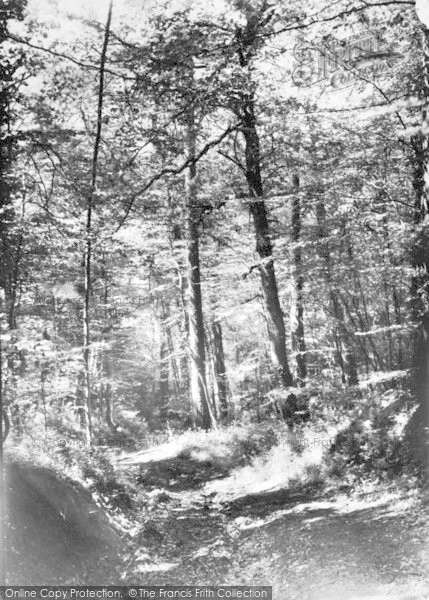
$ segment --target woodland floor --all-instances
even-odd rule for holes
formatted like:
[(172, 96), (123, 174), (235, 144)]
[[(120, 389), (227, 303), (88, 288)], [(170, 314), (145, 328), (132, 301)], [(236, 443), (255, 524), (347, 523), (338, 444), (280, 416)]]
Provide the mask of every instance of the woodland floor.
[(125, 583), (201, 585), (231, 584), (273, 585), (274, 600), (290, 600), (371, 598), (416, 599), (429, 598), (429, 509), (427, 503), (413, 493), (392, 494), (384, 489), (355, 495), (345, 487), (339, 492), (326, 493), (316, 489), (281, 491), (237, 499), (233, 502), (219, 502), (216, 496), (208, 498), (202, 494), (204, 483), (223, 474), (211, 465), (196, 465), (185, 459), (174, 459), (140, 470), (140, 481), (150, 490), (145, 522), (134, 539), (132, 557), (121, 565), (122, 578), (112, 579), (112, 565), (118, 562), (118, 554), (125, 553), (126, 544), (120, 548), (103, 544), (104, 558), (100, 563), (100, 547), (69, 526), (22, 477), (11, 481), (9, 493), (14, 499), (9, 507), (9, 562), (10, 584), (37, 583), (85, 583), (90, 584)]

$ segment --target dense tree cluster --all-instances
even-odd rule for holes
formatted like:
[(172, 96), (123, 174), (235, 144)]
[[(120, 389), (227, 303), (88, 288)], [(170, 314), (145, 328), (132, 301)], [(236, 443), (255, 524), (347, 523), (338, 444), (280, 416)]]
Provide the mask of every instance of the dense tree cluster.
[(66, 3), (7, 0), (0, 7), (1, 79), (0, 238), (1, 250), (3, 402), (17, 436), (29, 426), (82, 429), (88, 443), (134, 427), (136, 415), (151, 427), (191, 425), (207, 429), (232, 419), (261, 419), (271, 406), (291, 423), (309, 416), (309, 397), (318, 411), (323, 409), (322, 390), (332, 386), (358, 394), (372, 382), (418, 381), (415, 392), (422, 411), (426, 404), (428, 349), (428, 234), (427, 230), (429, 51), (429, 33), (414, 12), (413, 1), (298, 2), (269, 0), (225, 0), (208, 7), (203, 3), (150, 3), (142, 9), (129, 2), (105, 5), (105, 15), (68, 15)]

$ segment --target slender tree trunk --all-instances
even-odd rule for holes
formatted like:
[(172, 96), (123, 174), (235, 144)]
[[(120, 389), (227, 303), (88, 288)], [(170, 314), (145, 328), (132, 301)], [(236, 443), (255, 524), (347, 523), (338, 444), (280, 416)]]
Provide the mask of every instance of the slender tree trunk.
[(19, 276), (23, 242), (23, 236), (20, 232), (16, 242), (17, 244), (15, 256), (13, 258), (13, 265), (11, 264), (10, 282), (8, 288), (9, 292), (8, 297), (8, 324), (10, 329), (17, 329), (16, 313), (19, 283)]
[(337, 331), (337, 335), (340, 345), (340, 365), (342, 366), (343, 376), (343, 381), (349, 386), (354, 386), (358, 384), (358, 375), (357, 364), (355, 354), (349, 341), (349, 336), (345, 320), (344, 312), (339, 295), (335, 289), (331, 289), (330, 296), (331, 306), (336, 324)]
[(263, 186), (260, 165), (260, 143), (256, 125), (256, 120), (254, 112), (254, 100), (248, 96), (243, 109), (243, 131), (246, 147), (245, 153), (246, 157), (246, 177), (251, 198), (250, 209), (253, 218), (256, 240), (256, 248), (260, 261), (259, 271), (261, 278), (262, 289), (266, 313), (268, 333), (271, 347), (271, 358), (277, 376), (285, 387), (293, 386), (293, 379), (289, 367), (286, 346), (286, 334), (283, 313), (280, 304), (274, 262), (273, 249), (267, 215), (266, 205), (263, 196)]
[[(187, 253), (187, 304), (190, 369), (191, 414), (194, 426), (209, 429), (211, 425), (209, 402), (207, 395), (207, 390), (205, 368), (205, 342), (201, 284), (199, 245), (199, 226), (201, 215), (201, 211), (198, 205), (197, 190), (197, 175), (195, 162), (191, 162), (187, 170), (186, 177), (187, 224), (186, 231)], [(187, 159), (194, 160), (196, 155), (196, 142), (195, 119), (193, 108), (189, 107), (187, 115), (186, 136)]]
[[(188, 313), (187, 309), (186, 292), (187, 279), (185, 275), (186, 271), (186, 266), (183, 259), (183, 248), (182, 250), (183, 239), (182, 228), (174, 221), (171, 228), (170, 247), (172, 256), (175, 263), (178, 281), (177, 286), (180, 292), (180, 299), (177, 300), (177, 308), (180, 308), (183, 319), (179, 319), (180, 339), (180, 344), (179, 359), (176, 358), (174, 350), (175, 349), (170, 326), (168, 330), (168, 339), (170, 355), (172, 358), (172, 366), (175, 382), (177, 396), (179, 397), (183, 390), (189, 390), (189, 370), (187, 346), (189, 335)], [(172, 211), (172, 204), (170, 195), (168, 195), (170, 211)]]
[(165, 333), (164, 332), (160, 347), (160, 370), (159, 393), (160, 419), (165, 423), (168, 419), (169, 399), (169, 370), (168, 347), (165, 337)]
[[(11, 168), (16, 149), (12, 136), (11, 109), (10, 105), (11, 95), (15, 89), (13, 82), (15, 70), (19, 64), (11, 65), (6, 58), (0, 65), (0, 191), (0, 287), (4, 290), (6, 303), (7, 319), (10, 329), (16, 329), (15, 308), (16, 301), (17, 263), (15, 259), (20, 257), (20, 247), (17, 243), (12, 229), (15, 217), (15, 212), (12, 204), (11, 193), (14, 186)], [(0, 15), (0, 43), (7, 41), (8, 19), (6, 9), (4, 15)], [(18, 248), (15, 255), (14, 248)]]
[(228, 400), (229, 387), (227, 378), (224, 353), (222, 328), (219, 321), (214, 321), (212, 324), (212, 335), (213, 357), (214, 372), (218, 396), (221, 421), (225, 422), (228, 418), (229, 411)]
[[(20, 286), (20, 277), (21, 263), (24, 245), (23, 223), (25, 216), (25, 189), (20, 189), (23, 196), (21, 205), (20, 218), (21, 222), (19, 225), (20, 232), (15, 235), (11, 245), (15, 245), (15, 250), (14, 254), (10, 259), (10, 267), (8, 291), (8, 324), (10, 329), (17, 329), (16, 312), (18, 302)], [(9, 253), (11, 253), (11, 249), (9, 249)]]
[(42, 366), (40, 378), (40, 390), (43, 410), (44, 420), (45, 432), (48, 428), (47, 417), (46, 392), (46, 381), (48, 374), (48, 370), (45, 363)]
[(343, 382), (350, 386), (358, 385), (358, 377), (357, 362), (352, 348), (349, 342), (347, 329), (343, 309), (338, 292), (333, 282), (331, 260), (329, 244), (327, 240), (326, 219), (326, 210), (324, 202), (320, 200), (317, 205), (317, 218), (321, 243), (320, 248), (325, 267), (325, 275), (328, 287), (330, 305), (335, 325), (334, 336), (337, 346), (338, 360), (342, 373)]
[(180, 397), (180, 386), (181, 382), (180, 377), (180, 372), (175, 353), (175, 348), (170, 324), (167, 328), (167, 338), (168, 350), (173, 378), (174, 393), (177, 401)]
[(290, 318), (291, 328), (292, 349), (295, 356), (296, 368), (296, 380), (299, 386), (305, 385), (307, 374), (306, 347), (304, 323), (304, 299), (303, 295), (304, 285), (304, 276), (302, 270), (302, 252), (300, 247), (302, 222), (301, 221), (301, 202), (299, 192), (299, 175), (294, 175), (294, 184), (296, 193), (292, 199), (291, 210), (292, 243), (293, 247), (292, 268), (292, 292)]
[[(385, 324), (388, 329), (387, 332), (388, 356), (389, 357), (388, 364), (389, 369), (393, 369), (396, 363), (394, 338), (391, 330), (392, 322), (390, 307), (390, 303), (392, 299), (391, 289), (392, 287), (387, 278), (388, 269), (392, 258), (391, 253), (391, 249), (389, 239), (389, 231), (387, 217), (384, 213), (382, 222), (383, 226), (383, 235), (385, 250), (383, 253), (383, 279), (384, 301)], [(382, 199), (382, 195), (380, 195), (380, 199)]]
[(91, 350), (91, 326), (90, 311), (91, 289), (92, 255), (93, 236), (92, 225), (93, 207), (97, 184), (98, 158), (102, 132), (105, 67), (110, 30), (113, 0), (111, 0), (109, 6), (100, 61), (97, 118), (97, 127), (92, 161), (91, 184), (87, 200), (86, 215), (86, 246), (84, 258), (84, 296), (83, 319), (83, 350), (84, 378), (85, 382), (84, 389), (83, 426), (87, 445), (91, 445), (92, 433), (92, 415), (91, 398), (92, 382), (90, 366)]
[[(403, 325), (403, 320), (401, 310), (401, 304), (398, 292), (395, 285), (393, 283), (391, 292), (392, 294), (392, 301), (394, 308), (395, 320), (395, 324), (400, 327), (404, 326)], [(401, 334), (398, 337), (398, 357), (397, 359), (399, 368), (404, 368), (404, 361), (403, 340)]]
[[(12, 142), (9, 104), (10, 84), (13, 78), (13, 72), (8, 65), (8, 60), (1, 60), (0, 65), (0, 287), (4, 292), (4, 297), (7, 306), (10, 306), (9, 281), (11, 269), (11, 248), (10, 229), (14, 216), (14, 212), (11, 204), (10, 171), (12, 156)], [(2, 297), (0, 294), (0, 586), (6, 585), (6, 550), (7, 544), (5, 526), (5, 468), (3, 454), (3, 445), (9, 432), (9, 421), (4, 403), (3, 392), (3, 370), (2, 335), (3, 321), (2, 316), (3, 306)], [(7, 39), (7, 11), (2, 11), (5, 15), (0, 15), (0, 45)]]
[(246, 177), (250, 199), (250, 211), (253, 218), (256, 241), (256, 250), (258, 254), (260, 263), (259, 268), (263, 296), (266, 312), (267, 326), (271, 349), (271, 360), (279, 383), (290, 388), (293, 384), (293, 379), (288, 362), (286, 346), (286, 334), (283, 314), (280, 303), (276, 278), (272, 243), (267, 215), (261, 171), (260, 143), (255, 112), (255, 86), (251, 76), (251, 63), (257, 48), (259, 27), (264, 18), (265, 5), (259, 9), (253, 10), (250, 3), (243, 6), (243, 14), (247, 20), (244, 27), (238, 27), (236, 31), (237, 52), (239, 63), (245, 79), (243, 83), (244, 91), (240, 95), (236, 108), (236, 112), (242, 123), (242, 131), (245, 142), (245, 155)]
[(167, 422), (169, 406), (169, 356), (168, 333), (168, 325), (167, 321), (169, 316), (168, 310), (163, 303), (162, 310), (161, 339), (160, 348), (160, 368), (159, 391), (159, 397), (160, 417), (163, 422)]
[[(86, 245), (85, 260), (84, 287), (85, 285), (84, 296), (83, 321), (83, 352), (84, 376), (82, 418), (82, 426), (84, 430), (87, 445), (91, 445), (92, 431), (92, 412), (91, 393), (92, 385), (90, 367), (90, 345), (91, 341), (90, 332), (90, 303), (91, 289), (90, 285), (91, 275), (91, 242), (89, 238)], [(91, 228), (91, 209), (88, 207), (87, 232), (87, 236)]]
[[(376, 371), (379, 369), (379, 364), (376, 360), (375, 357), (370, 355), (363, 340), (365, 338), (358, 338), (350, 331), (348, 327), (344, 324), (344, 330), (350, 345), (350, 346), (357, 345), (365, 358), (366, 366), (366, 371), (369, 375), (369, 367)], [(354, 331), (359, 329), (358, 325), (352, 312), (349, 305), (343, 295), (342, 295), (337, 292), (341, 303), (340, 310), (344, 311)], [(343, 315), (343, 320), (345, 324), (346, 320)], [(361, 328), (362, 332), (366, 330)]]
[(392, 369), (394, 365), (394, 348), (393, 337), (391, 327), (392, 324), (390, 312), (390, 298), (389, 287), (385, 276), (383, 276), (384, 302), (385, 324), (387, 328), (387, 337), (388, 357), (387, 364), (389, 369)]
[[(398, 328), (402, 328), (403, 322), (400, 296), (394, 282), (392, 281), (386, 283), (386, 301), (387, 305), (392, 305), (393, 309), (393, 321)], [(386, 250), (385, 262), (386, 266), (394, 264), (397, 267), (390, 241), (389, 223), (386, 213), (383, 218), (383, 234), (385, 242)], [(404, 367), (403, 340), (400, 332), (397, 337), (397, 344), (395, 344), (393, 338), (393, 347), (397, 346), (397, 356), (394, 356), (394, 365), (398, 365), (399, 369)]]
[[(415, 205), (414, 218), (415, 232), (412, 253), (412, 266), (414, 272), (411, 285), (412, 309), (412, 315), (416, 325), (414, 341), (415, 390), (418, 403), (418, 408), (407, 429), (407, 435), (414, 454), (418, 459), (428, 464), (428, 453), (425, 445), (429, 420), (429, 136), (425, 130), (413, 138), (414, 156), (414, 166), (413, 183), (415, 195)], [(422, 126), (427, 129), (429, 122), (429, 30), (423, 25), (422, 30), (423, 61), (421, 98), (424, 103), (422, 114)]]
[(113, 396), (111, 384), (107, 383), (104, 388), (104, 392), (105, 416), (106, 423), (111, 431), (114, 433), (116, 433), (118, 429), (118, 426), (114, 420), (113, 409)]
[(112, 374), (110, 353), (112, 349), (111, 344), (112, 332), (113, 326), (111, 314), (109, 310), (109, 278), (106, 266), (106, 257), (103, 256), (101, 275), (104, 282), (104, 307), (103, 330), (102, 338), (103, 344), (101, 363), (102, 376), (104, 381), (101, 387), (100, 393), (101, 405), (101, 412), (104, 410), (106, 424), (113, 433), (117, 433), (118, 427), (114, 419), (113, 393), (111, 380)]
[(206, 346), (207, 372), (206, 376), (208, 388), (208, 394), (210, 402), (210, 410), (214, 420), (217, 424), (220, 418), (220, 413), (219, 396), (214, 361), (213, 342), (211, 333), (206, 330), (205, 334)]
[(118, 426), (114, 419), (114, 414), (113, 393), (111, 381), (111, 361), (108, 353), (105, 349), (102, 361), (103, 365), (103, 374), (106, 380), (101, 389), (101, 400), (105, 410), (105, 421), (110, 430), (114, 433), (118, 431)]

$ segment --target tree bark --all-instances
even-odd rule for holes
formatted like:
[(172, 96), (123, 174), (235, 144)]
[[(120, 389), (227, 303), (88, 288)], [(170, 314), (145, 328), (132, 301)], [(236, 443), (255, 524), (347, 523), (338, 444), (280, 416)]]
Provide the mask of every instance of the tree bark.
[[(15, 212), (12, 204), (11, 193), (16, 186), (11, 169), (16, 151), (16, 145), (12, 132), (13, 119), (11, 105), (13, 96), (17, 91), (17, 86), (14, 81), (14, 76), (22, 61), (19, 57), (11, 61), (6, 55), (0, 65), (0, 202), (0, 287), (4, 290), (7, 310), (8, 324), (11, 330), (16, 328), (15, 310), (18, 275), (17, 266), (19, 262), (21, 252), (20, 243), (12, 229), (15, 217)], [(24, 5), (18, 2), (15, 6), (8, 7), (0, 13), (0, 44), (7, 40), (8, 30), (8, 20), (15, 18), (21, 19)]]
[(160, 348), (160, 364), (159, 393), (159, 401), (160, 417), (162, 422), (166, 423), (168, 418), (169, 402), (169, 354), (168, 331), (167, 319), (169, 318), (168, 310), (163, 303), (162, 310), (161, 339)]
[[(198, 205), (197, 190), (197, 175), (195, 162), (191, 162), (187, 169), (185, 181), (186, 189), (187, 216), (186, 231), (187, 257), (187, 303), (188, 325), (190, 368), (190, 380), (191, 414), (194, 426), (209, 429), (211, 425), (209, 402), (207, 391), (205, 367), (206, 360), (205, 353), (205, 342), (201, 284), (199, 245), (199, 225), (201, 217), (201, 211)], [(193, 107), (191, 105), (187, 110), (186, 139), (187, 160), (195, 161), (196, 151), (196, 142), (195, 119)]]
[(238, 28), (236, 34), (239, 63), (247, 80), (243, 83), (245, 91), (240, 94), (236, 111), (242, 123), (242, 131), (245, 142), (245, 155), (246, 177), (250, 198), (250, 211), (252, 215), (254, 224), (256, 241), (256, 248), (260, 261), (259, 269), (264, 302), (266, 310), (267, 326), (271, 349), (271, 357), (276, 376), (280, 383), (286, 387), (292, 387), (293, 379), (288, 362), (286, 346), (286, 334), (283, 314), (280, 303), (274, 263), (273, 248), (267, 215), (261, 171), (260, 143), (255, 112), (254, 85), (250, 75), (250, 64), (256, 48), (259, 23), (262, 16), (252, 11), (246, 11), (246, 24), (244, 28)]
[(263, 196), (263, 187), (260, 163), (260, 143), (256, 125), (253, 99), (248, 98), (243, 107), (243, 133), (246, 145), (246, 177), (251, 198), (250, 209), (253, 218), (256, 240), (256, 248), (260, 261), (259, 272), (260, 272), (263, 297), (266, 310), (267, 326), (271, 349), (271, 359), (277, 376), (285, 387), (293, 386), (293, 379), (289, 367), (286, 348), (286, 334), (283, 314), (280, 303), (274, 264), (273, 249), (267, 215), (266, 205)]
[(84, 257), (84, 295), (83, 318), (83, 340), (84, 386), (84, 403), (82, 415), (84, 432), (87, 445), (91, 445), (92, 435), (92, 418), (91, 395), (92, 381), (90, 368), (91, 348), (91, 320), (90, 315), (91, 283), (93, 234), (92, 229), (92, 217), (94, 200), (97, 184), (98, 158), (102, 132), (104, 91), (105, 67), (112, 14), (112, 6), (113, 0), (110, 0), (100, 61), (97, 118), (97, 126), (93, 152), (90, 189), (87, 200), (86, 213), (86, 245)]
[[(177, 396), (190, 389), (189, 378), (189, 370), (187, 346), (189, 335), (189, 322), (187, 306), (187, 295), (186, 288), (187, 284), (186, 271), (186, 264), (184, 264), (182, 248), (183, 236), (182, 228), (174, 221), (171, 230), (170, 246), (172, 256), (175, 263), (178, 281), (177, 286), (180, 292), (180, 298), (176, 302), (184, 318), (179, 320), (180, 338), (180, 347), (177, 359), (174, 350), (175, 349), (170, 326), (168, 329), (168, 337), (169, 349), (172, 360), (172, 366), (175, 382)], [(171, 212), (173, 206), (169, 195), (169, 207)]]
[(422, 113), (422, 131), (413, 139), (414, 159), (413, 185), (415, 194), (415, 203), (414, 218), (415, 232), (412, 253), (412, 265), (414, 273), (411, 282), (412, 316), (416, 326), (414, 338), (415, 393), (418, 403), (418, 408), (407, 429), (408, 441), (416, 458), (424, 463), (428, 464), (428, 457), (426, 445), (427, 429), (429, 425), (429, 137), (427, 131), (429, 124), (429, 30), (423, 25), (422, 30), (422, 46), (423, 54), (421, 99), (424, 103)]
[(118, 429), (118, 425), (115, 423), (113, 415), (113, 398), (112, 387), (110, 383), (107, 383), (103, 389), (103, 398), (105, 406), (105, 417), (106, 423), (111, 431), (114, 433), (116, 433)]
[(307, 374), (306, 347), (304, 321), (304, 299), (303, 295), (304, 285), (304, 277), (302, 269), (302, 252), (300, 247), (302, 222), (301, 219), (301, 202), (299, 194), (299, 189), (300, 183), (298, 175), (294, 175), (294, 184), (296, 193), (292, 199), (291, 210), (292, 246), (293, 257), (292, 258), (292, 291), (290, 317), (291, 329), (292, 349), (295, 357), (296, 369), (296, 381), (299, 386), (305, 385)]
[(325, 275), (328, 288), (330, 306), (335, 325), (334, 332), (334, 339), (336, 344), (338, 361), (342, 374), (343, 382), (350, 386), (354, 386), (358, 384), (358, 375), (357, 362), (352, 348), (349, 342), (347, 329), (345, 321), (344, 313), (340, 298), (332, 277), (332, 269), (329, 243), (327, 239), (326, 216), (326, 208), (323, 201), (319, 200), (316, 208), (320, 243), (320, 253), (323, 259), (325, 268)]
[(105, 421), (109, 428), (113, 433), (117, 433), (118, 427), (114, 420), (113, 392), (111, 380), (112, 375), (111, 362), (111, 357), (113, 333), (113, 323), (112, 314), (109, 308), (109, 295), (110, 291), (109, 284), (109, 273), (108, 273), (106, 256), (103, 253), (100, 274), (104, 288), (103, 299), (104, 307), (102, 337), (101, 335), (102, 343), (101, 368), (103, 381), (100, 391), (101, 411), (104, 411)]
[(224, 422), (228, 419), (229, 410), (228, 401), (228, 397), (229, 389), (226, 371), (224, 352), (222, 328), (219, 321), (213, 321), (212, 326), (213, 365), (219, 404), (220, 419)]

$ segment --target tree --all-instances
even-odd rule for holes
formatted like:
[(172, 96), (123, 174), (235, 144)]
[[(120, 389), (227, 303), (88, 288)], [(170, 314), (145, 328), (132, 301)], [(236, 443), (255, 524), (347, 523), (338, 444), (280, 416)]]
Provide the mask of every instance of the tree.
[(11, 171), (12, 166), (16, 157), (17, 145), (16, 131), (14, 131), (14, 123), (16, 119), (15, 109), (23, 76), (19, 76), (19, 71), (25, 61), (25, 55), (21, 50), (14, 48), (4, 48), (9, 34), (9, 22), (14, 19), (22, 20), (26, 4), (26, 0), (11, 0), (3, 3), (0, 15), (0, 44), (3, 50), (0, 65), (0, 128), (1, 132), (0, 147), (0, 285), (5, 291), (8, 308), (8, 324), (11, 329), (16, 329), (16, 317), (15, 312), (19, 280), (19, 272), (22, 248), (22, 232), (14, 233), (14, 211), (12, 199), (13, 193), (17, 186), (17, 182)]
[(358, 379), (356, 360), (354, 354), (351, 344), (350, 335), (346, 325), (343, 307), (338, 292), (337, 286), (333, 283), (332, 272), (331, 255), (329, 245), (327, 241), (328, 234), (326, 224), (326, 211), (324, 201), (320, 199), (317, 205), (317, 218), (319, 230), (320, 246), (320, 254), (324, 258), (325, 266), (324, 270), (329, 292), (329, 296), (330, 310), (334, 320), (334, 330), (333, 334), (337, 353), (338, 360), (343, 376), (343, 381), (349, 385), (357, 385)]
[(220, 321), (214, 321), (212, 326), (213, 365), (216, 389), (219, 408), (220, 418), (223, 423), (227, 420), (229, 412), (228, 398), (229, 390), (225, 361), (222, 328)]
[[(186, 12), (168, 17), (155, 17), (156, 33), (143, 50), (146, 61), (140, 66), (150, 83), (141, 90), (155, 114), (151, 113), (153, 122), (159, 122), (159, 115), (164, 115), (167, 125), (155, 143), (157, 154), (164, 164), (180, 155), (185, 157), (184, 167), (177, 169), (166, 167), (165, 172), (176, 176), (185, 171), (184, 199), (181, 216), (184, 222), (175, 224), (176, 229), (185, 231), (186, 251), (185, 285), (182, 289), (186, 298), (186, 324), (188, 340), (191, 411), (194, 427), (210, 428), (213, 416), (210, 412), (206, 375), (206, 356), (200, 256), (200, 230), (205, 208), (199, 200), (199, 179), (197, 175), (197, 164), (210, 147), (219, 142), (209, 142), (203, 150), (197, 153), (197, 144), (202, 128), (202, 123), (212, 107), (212, 91), (206, 92), (207, 85), (212, 85), (217, 68), (201, 66), (198, 81), (195, 77), (194, 55), (200, 50), (199, 45), (205, 46), (211, 38), (204, 37), (204, 23), (193, 23)], [(169, 194), (179, 182), (173, 180)], [(228, 128), (222, 138), (229, 132)]]
[(295, 193), (291, 201), (292, 253), (293, 251), (292, 266), (292, 284), (293, 288), (291, 302), (291, 330), (292, 348), (295, 355), (296, 367), (296, 379), (299, 385), (304, 385), (307, 377), (306, 352), (306, 348), (304, 328), (304, 276), (302, 266), (301, 235), (302, 221), (300, 191), (300, 183), (299, 174), (294, 174), (294, 185)]
[(91, 354), (91, 336), (90, 325), (91, 321), (90, 312), (91, 290), (93, 233), (92, 229), (93, 209), (94, 198), (97, 188), (98, 160), (102, 132), (103, 118), (104, 87), (105, 69), (107, 50), (109, 40), (113, 1), (111, 0), (109, 6), (100, 61), (97, 118), (96, 132), (92, 160), (90, 188), (88, 193), (86, 207), (86, 227), (85, 231), (86, 245), (84, 257), (84, 295), (83, 318), (83, 355), (85, 383), (84, 388), (84, 403), (82, 413), (83, 425), (87, 444), (91, 445), (92, 431), (91, 417), (92, 419), (91, 394), (92, 387), (90, 362)]
[(414, 162), (413, 184), (415, 196), (414, 218), (415, 232), (412, 253), (413, 278), (411, 286), (413, 318), (416, 325), (414, 340), (414, 366), (416, 373), (416, 394), (418, 402), (418, 408), (408, 428), (411, 445), (416, 455), (426, 461), (426, 429), (429, 425), (429, 268), (429, 138), (428, 133), (429, 119), (428, 115), (429, 97), (429, 30), (424, 20), (421, 30), (422, 50), (422, 67), (420, 81), (420, 99), (422, 106), (422, 123), (420, 132), (414, 137), (413, 146), (415, 155)]
[(260, 141), (257, 125), (255, 90), (251, 75), (252, 71), (252, 61), (259, 46), (258, 33), (270, 19), (267, 3), (263, 2), (256, 9), (249, 3), (244, 5), (245, 26), (236, 28), (236, 49), (243, 79), (242, 83), (244, 90), (238, 94), (238, 98), (232, 100), (232, 105), (242, 124), (242, 132), (245, 142), (245, 172), (249, 195), (249, 206), (253, 219), (256, 241), (256, 250), (260, 259), (259, 268), (266, 312), (268, 333), (271, 345), (271, 356), (276, 375), (284, 386), (289, 387), (293, 385), (293, 378), (289, 367), (286, 346), (286, 333), (282, 309), (280, 303), (275, 268), (272, 242), (265, 200), (261, 169), (261, 156)]
[(190, 385), (193, 425), (209, 428), (211, 423), (205, 370), (206, 366), (204, 322), (203, 316), (199, 248), (199, 225), (201, 217), (201, 210), (198, 204), (197, 191), (197, 177), (195, 161), (196, 151), (196, 137), (194, 109), (191, 105), (187, 110), (186, 129), (186, 158), (191, 162), (186, 175), (186, 202), (187, 206), (186, 229), (187, 251), (187, 280), (188, 326), (190, 361)]

